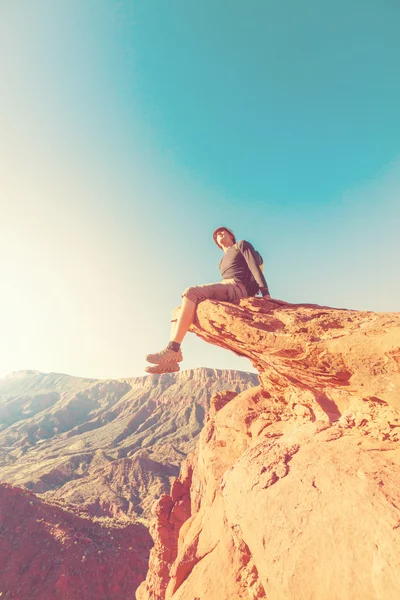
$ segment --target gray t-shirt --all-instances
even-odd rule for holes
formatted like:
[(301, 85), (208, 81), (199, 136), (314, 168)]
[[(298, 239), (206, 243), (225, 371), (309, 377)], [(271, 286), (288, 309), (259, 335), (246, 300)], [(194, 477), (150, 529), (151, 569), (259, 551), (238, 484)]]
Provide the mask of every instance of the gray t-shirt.
[(234, 279), (244, 284), (247, 290), (247, 285), (250, 271), (260, 288), (269, 288), (262, 272), (258, 265), (254, 256), (254, 248), (248, 241), (241, 240), (229, 248), (224, 254), (219, 265), (222, 279)]

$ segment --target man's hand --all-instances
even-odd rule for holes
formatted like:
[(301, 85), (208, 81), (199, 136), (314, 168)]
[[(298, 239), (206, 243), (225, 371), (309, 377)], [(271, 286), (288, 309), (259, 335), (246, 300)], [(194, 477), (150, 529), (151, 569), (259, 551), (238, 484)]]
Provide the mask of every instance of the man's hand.
[(260, 291), (263, 297), (263, 298), (267, 298), (267, 299), (271, 297), (268, 288), (263, 287), (265, 288), (260, 288)]

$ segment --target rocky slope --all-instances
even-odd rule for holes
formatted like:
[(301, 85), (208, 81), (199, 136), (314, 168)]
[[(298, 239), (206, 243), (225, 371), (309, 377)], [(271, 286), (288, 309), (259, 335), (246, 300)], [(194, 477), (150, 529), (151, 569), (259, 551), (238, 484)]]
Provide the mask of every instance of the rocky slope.
[(68, 375), (30, 371), (18, 372), (0, 380), (0, 480), (28, 488), (48, 500), (64, 501), (86, 509), (94, 516), (141, 518), (146, 523), (155, 498), (168, 491), (172, 478), (177, 476), (181, 461), (194, 447), (213, 393), (224, 388), (240, 391), (258, 382), (256, 374), (206, 369), (182, 371), (178, 374), (105, 381), (72, 377)]
[(125, 600), (135, 599), (135, 590), (146, 572), (151, 541), (148, 531), (144, 525), (108, 519), (94, 520), (79, 514), (72, 506), (66, 511), (56, 505), (47, 504), (28, 491), (2, 484), (0, 488), (0, 596), (2, 600), (54, 600), (58, 598), (65, 600)]
[(168, 495), (162, 496), (153, 507), (154, 520), (150, 529), (154, 540), (147, 580), (138, 588), (137, 600), (225, 600), (238, 599), (311, 600), (396, 600), (400, 593), (400, 314), (380, 314), (333, 309), (311, 305), (292, 305), (273, 300), (249, 299), (236, 306), (208, 301), (199, 306), (193, 331), (202, 338), (250, 358), (259, 371), (261, 385), (238, 394), (220, 392), (215, 395), (195, 452), (188, 456)]

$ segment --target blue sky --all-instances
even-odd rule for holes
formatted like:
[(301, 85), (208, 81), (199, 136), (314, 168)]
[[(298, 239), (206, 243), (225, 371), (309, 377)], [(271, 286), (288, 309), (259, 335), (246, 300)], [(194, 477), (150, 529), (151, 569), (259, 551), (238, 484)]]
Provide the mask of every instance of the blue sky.
[[(219, 251), (210, 238), (214, 227), (224, 224), (255, 245), (265, 257), (265, 273), (273, 296), (292, 302), (313, 302), (332, 306), (379, 311), (399, 311), (400, 301), (398, 271), (400, 199), (400, 80), (399, 4), (391, 0), (274, 2), (257, 0), (222, 2), (95, 0), (23, 0), (0, 5), (0, 262), (2, 289), (0, 300), (0, 374), (27, 368), (95, 377), (120, 377), (144, 374), (144, 354), (161, 349), (168, 341), (170, 313), (186, 286), (218, 280)], [(183, 367), (251, 368), (250, 362), (189, 336), (185, 342)]]

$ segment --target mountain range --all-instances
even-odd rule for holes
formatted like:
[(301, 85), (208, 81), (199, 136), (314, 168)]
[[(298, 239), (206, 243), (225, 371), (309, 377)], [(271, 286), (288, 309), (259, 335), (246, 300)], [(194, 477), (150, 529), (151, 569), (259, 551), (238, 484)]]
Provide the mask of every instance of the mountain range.
[(240, 391), (258, 383), (256, 374), (233, 371), (221, 371), (204, 368), (177, 373), (118, 380), (99, 380), (79, 378), (61, 374), (24, 371), (14, 373), (0, 380), (0, 480), (29, 489), (44, 498), (72, 504), (96, 516), (141, 517), (146, 523), (155, 498), (169, 490), (172, 478), (178, 475), (181, 462), (194, 447), (202, 427), (212, 394), (223, 389)]

